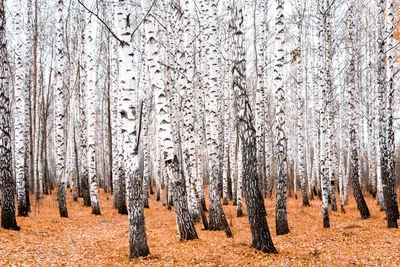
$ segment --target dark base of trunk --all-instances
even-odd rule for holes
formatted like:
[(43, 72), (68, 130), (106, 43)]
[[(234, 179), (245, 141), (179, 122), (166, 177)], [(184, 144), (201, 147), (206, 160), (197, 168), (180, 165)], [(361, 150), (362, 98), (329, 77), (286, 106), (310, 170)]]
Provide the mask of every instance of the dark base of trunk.
[(3, 228), (3, 229), (16, 231), (20, 231), (22, 229), (17, 225), (8, 225), (6, 222), (4, 226), (3, 223), (1, 227)]
[[(274, 246), (272, 241), (268, 227), (262, 227), (259, 229), (256, 230), (258, 231), (253, 231), (252, 237), (252, 247), (265, 253), (278, 254), (278, 252)], [(266, 222), (265, 225), (267, 225)]]
[(370, 218), (370, 213), (368, 207), (362, 194), (361, 189), (358, 183), (358, 179), (359, 178), (353, 180), (356, 180), (357, 180), (357, 182), (355, 182), (353, 181), (353, 193), (356, 200), (358, 210), (360, 211), (360, 215), (362, 219), (366, 219)]
[(191, 214), (192, 221), (195, 223), (200, 222), (201, 219), (200, 214), (201, 213), (197, 213), (195, 214)]
[(60, 184), (58, 187), (57, 193), (59, 208), (60, 216), (66, 218), (68, 218), (68, 214), (66, 200), (66, 189), (65, 184)]
[(193, 186), (194, 191), (197, 203), (198, 208), (200, 212), (201, 219), (203, 224), (203, 226), (202, 230), (208, 230), (209, 228), (208, 221), (205, 212), (202, 207), (202, 201), (201, 201), (197, 190), (195, 186)]
[(142, 257), (150, 255), (150, 252), (146, 242), (146, 246), (133, 246), (135, 247), (130, 246), (130, 258), (132, 259), (140, 257)]
[(118, 213), (124, 215), (128, 215), (128, 213), (126, 205), (120, 205), (120, 207), (118, 207)]
[(338, 210), (337, 206), (336, 201), (334, 201), (331, 203), (332, 211), (337, 211)]
[(346, 213), (344, 207), (343, 203), (342, 205), (341, 203), (341, 213), (345, 214)]
[(68, 213), (66, 207), (65, 208), (61, 208), (60, 206), (59, 210), (60, 214), (60, 217), (67, 218), (68, 218)]
[(323, 220), (323, 228), (330, 228), (330, 223), (329, 218), (324, 217)]
[(310, 205), (307, 195), (303, 196), (305, 195), (302, 195), (302, 203), (303, 207), (305, 207), (310, 206)]
[(233, 236), (233, 235), (229, 227), (228, 223), (221, 206), (219, 208), (217, 207), (214, 208), (210, 207), (209, 218), (209, 230), (213, 231), (217, 231), (224, 230), (227, 237), (229, 238)]
[(90, 195), (89, 190), (84, 189), (83, 192), (83, 198), (84, 206), (90, 207), (91, 205)]
[(22, 206), (18, 205), (18, 216), (23, 217), (27, 217), (29, 216), (28, 212), (29, 214), (29, 207), (28, 207), (24, 205)]
[(98, 205), (94, 207), (92, 207), (92, 214), (97, 215), (101, 215), (100, 209)]
[(161, 197), (160, 199), (160, 190), (161, 189), (157, 188), (156, 199), (156, 201), (160, 201)]
[(226, 197), (224, 198), (223, 199), (223, 203), (221, 204), (225, 205), (228, 205), (228, 198)]
[(202, 230), (209, 230), (209, 227), (207, 218), (204, 212), (205, 211), (201, 211), (201, 217), (203, 226)]
[(237, 211), (236, 216), (239, 217), (243, 217), (243, 212), (241, 207), (239, 206), (237, 206)]
[(321, 190), (318, 190), (317, 194), (320, 201), (321, 200), (322, 202), (322, 194)]
[(204, 198), (202, 198), (201, 201), (201, 205), (204, 212), (208, 212), (208, 210), (206, 206), (206, 203)]
[(149, 203), (148, 199), (149, 197), (147, 189), (145, 192), (144, 190), (143, 198), (143, 202), (144, 208), (149, 208)]
[(121, 185), (120, 184), (121, 191), (118, 192), (118, 197), (117, 195), (118, 201), (118, 213), (120, 214), (127, 215), (128, 213), (126, 201), (126, 189), (125, 184)]
[(150, 186), (150, 195), (154, 195), (154, 191), (152, 186)]
[(3, 182), (2, 195), (3, 199), (0, 201), (1, 203), (1, 227), (5, 229), (12, 230), (16, 230), (17, 232), (21, 228), (17, 225), (15, 213), (15, 206), (14, 191), (12, 183), (12, 182), (9, 181), (12, 180), (11, 176), (10, 174), (8, 180), (4, 179), (4, 175), (3, 178)]
[(284, 213), (283, 211), (281, 212), (277, 211), (279, 212), (276, 212), (276, 235), (284, 235), (290, 233), (288, 223), (286, 210)]
[(176, 155), (175, 155), (172, 161), (166, 162), (166, 166), (168, 175), (173, 189), (172, 193), (177, 222), (178, 229), (180, 236), (180, 241), (198, 239), (198, 236), (188, 207), (186, 190), (185, 185), (185, 181), (181, 174), (180, 168), (180, 164)]

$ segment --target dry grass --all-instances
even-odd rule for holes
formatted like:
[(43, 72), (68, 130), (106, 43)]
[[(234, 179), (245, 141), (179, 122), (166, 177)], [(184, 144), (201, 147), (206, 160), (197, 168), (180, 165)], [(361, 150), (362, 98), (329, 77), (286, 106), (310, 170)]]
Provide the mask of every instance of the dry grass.
[(100, 196), (101, 216), (91, 215), (91, 208), (85, 207), (80, 203), (68, 201), (69, 219), (59, 217), (55, 195), (45, 197), (26, 219), (18, 216), (17, 220), (22, 229), (19, 233), (0, 229), (0, 266), (179, 266), (400, 266), (400, 229), (386, 229), (385, 214), (379, 210), (375, 200), (366, 198), (372, 217), (367, 220), (361, 220), (352, 198), (346, 209), (347, 213), (330, 212), (331, 229), (322, 229), (321, 202), (317, 200), (311, 201), (312, 207), (301, 207), (301, 200), (288, 199), (290, 234), (283, 236), (275, 236), (274, 201), (266, 200), (268, 221), (275, 245), (279, 252), (278, 256), (265, 254), (250, 248), (251, 238), (247, 217), (235, 218), (235, 206), (224, 206), (234, 237), (228, 240), (223, 232), (201, 231), (201, 224), (196, 225), (200, 240), (180, 242), (176, 232), (174, 212), (151, 199), (150, 204), (151, 209), (146, 210), (146, 220), (147, 234), (151, 255), (147, 257), (132, 260), (128, 260), (128, 239), (127, 216), (117, 214), (116, 210), (112, 208), (112, 197), (102, 192)]

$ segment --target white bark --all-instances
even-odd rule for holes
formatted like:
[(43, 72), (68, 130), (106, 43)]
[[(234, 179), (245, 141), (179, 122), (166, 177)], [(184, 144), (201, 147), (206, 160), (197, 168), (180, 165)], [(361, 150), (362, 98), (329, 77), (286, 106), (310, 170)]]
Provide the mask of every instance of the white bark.
[[(88, 12), (86, 12), (86, 53), (87, 81), (87, 89), (86, 87), (87, 95), (87, 152), (88, 174), (90, 190), (90, 195), (92, 210), (92, 214), (100, 215), (100, 209), (98, 197), (97, 186), (96, 161), (95, 146), (96, 115), (97, 115), (96, 109), (97, 107), (96, 82), (96, 72), (95, 47), (94, 37), (96, 26), (94, 16)], [(87, 7), (91, 7), (93, 3), (93, 0), (86, 0), (85, 2)]]
[(64, 82), (63, 75), (65, 70), (63, 34), (63, 1), (59, 0), (58, 3), (56, 31), (56, 60), (57, 64), (56, 75), (55, 116), (56, 118), (56, 175), (58, 183), (58, 198), (60, 214), (61, 217), (68, 217), (66, 202), (66, 194), (67, 178), (65, 174), (65, 147), (64, 143), (65, 139), (64, 132), (64, 119), (65, 115), (64, 98)]
[(277, 103), (276, 107), (275, 142), (276, 155), (275, 153), (276, 175), (276, 229), (277, 235), (281, 235), (289, 233), (288, 219), (287, 216), (286, 189), (288, 177), (287, 162), (287, 141), (284, 126), (286, 120), (285, 111), (285, 99), (284, 76), (285, 44), (285, 29), (284, 6), (284, 0), (277, 0), (276, 27), (275, 48), (276, 52), (276, 56), (274, 72), (274, 82), (275, 96)]

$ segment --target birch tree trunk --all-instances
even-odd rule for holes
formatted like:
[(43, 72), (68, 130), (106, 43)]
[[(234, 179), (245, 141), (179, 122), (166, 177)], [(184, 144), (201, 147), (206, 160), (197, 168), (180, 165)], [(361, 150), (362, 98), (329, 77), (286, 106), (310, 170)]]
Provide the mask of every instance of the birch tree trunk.
[[(147, 0), (142, 0), (142, 11), (146, 16), (144, 21), (146, 44), (146, 48), (150, 77), (150, 82), (151, 86), (154, 91), (157, 114), (157, 132), (161, 146), (161, 150), (167, 173), (173, 187), (173, 199), (174, 207), (177, 218), (177, 223), (181, 241), (185, 240), (198, 239), (197, 234), (190, 214), (188, 208), (183, 178), (180, 171), (180, 163), (174, 149), (172, 135), (170, 114), (166, 92), (164, 90), (164, 83), (161, 69), (158, 42), (156, 34), (156, 22), (149, 3)], [(158, 153), (156, 156), (159, 157)]]
[(13, 1), (14, 7), (14, 37), (16, 45), (15, 50), (15, 70), (14, 93), (14, 119), (15, 143), (14, 147), (15, 153), (15, 167), (18, 209), (18, 216), (27, 216), (30, 209), (28, 202), (29, 195), (26, 194), (27, 178), (25, 170), (25, 156), (26, 152), (25, 135), (26, 120), (25, 111), (26, 104), (23, 97), (24, 91), (24, 78), (23, 55), (24, 51), (23, 46), (22, 30), (23, 24), (22, 4), (20, 0)]
[(17, 224), (16, 220), (15, 197), (14, 189), (15, 183), (12, 174), (12, 159), (11, 136), (11, 116), (10, 93), (10, 83), (9, 85), (10, 74), (7, 50), (6, 33), (6, 13), (5, 0), (0, 0), (0, 82), (0, 156), (1, 154), (0, 163), (1, 191), (2, 191), (1, 208), (1, 228), (13, 230), (20, 230), (20, 228)]
[(87, 158), (87, 135), (86, 102), (87, 95), (86, 93), (87, 79), (86, 62), (85, 47), (86, 49), (85, 40), (85, 32), (84, 28), (85, 22), (85, 12), (82, 6), (80, 10), (81, 42), (81, 51), (80, 60), (81, 58), (79, 77), (80, 80), (79, 111), (80, 124), (79, 122), (80, 134), (79, 139), (80, 151), (79, 155), (80, 159), (80, 175), (81, 179), (80, 179), (82, 191), (82, 195), (84, 203), (84, 206), (91, 206), (91, 202), (90, 198), (88, 177)]
[[(320, 180), (322, 195), (322, 202), (323, 224), (323, 228), (330, 228), (329, 213), (328, 209), (329, 205), (329, 171), (327, 163), (328, 156), (327, 155), (327, 148), (329, 144), (327, 132), (328, 119), (327, 108), (327, 94), (325, 85), (324, 80), (324, 76), (326, 69), (325, 63), (321, 65), (325, 67), (320, 69), (319, 84), (321, 93), (320, 98), (320, 156), (320, 169), (321, 171), (320, 176), (321, 182)], [(320, 16), (319, 41), (319, 56), (320, 62), (324, 62), (323, 45), (325, 38), (324, 20), (326, 19), (324, 16), (325, 11), (324, 6), (324, 1), (320, 0), (318, 3), (318, 15)]]
[(208, 89), (209, 85), (209, 70), (207, 62), (207, 55), (210, 47), (207, 44), (210, 32), (208, 19), (209, 9), (209, 0), (198, 0), (198, 4), (200, 7), (199, 18), (200, 26), (199, 24), (200, 32), (200, 66), (199, 85), (202, 90), (195, 90), (197, 94), (196, 97), (196, 107), (197, 105), (196, 115), (197, 119), (200, 123), (197, 124), (198, 144), (197, 148), (198, 154), (198, 183), (196, 186), (201, 200), (202, 210), (207, 211), (203, 186), (208, 167), (206, 151), (207, 143), (206, 136), (207, 118), (205, 102), (205, 93)]
[(278, 253), (273, 244), (266, 218), (266, 212), (263, 198), (260, 186), (257, 164), (256, 130), (253, 125), (254, 117), (251, 111), (249, 100), (247, 93), (246, 74), (246, 53), (244, 47), (244, 0), (238, 0), (234, 5), (231, 12), (232, 19), (231, 20), (232, 35), (234, 47), (234, 59), (232, 68), (233, 78), (233, 88), (235, 95), (235, 105), (237, 108), (237, 119), (239, 122), (239, 128), (242, 148), (243, 176), (244, 192), (249, 221), (252, 234), (252, 247), (267, 253)]
[(219, 160), (218, 156), (219, 152), (219, 132), (218, 103), (220, 97), (218, 87), (218, 78), (219, 74), (218, 70), (217, 31), (217, 0), (211, 0), (209, 8), (209, 21), (210, 25), (209, 46), (209, 55), (208, 59), (209, 69), (209, 81), (210, 85), (209, 90), (209, 97), (208, 114), (209, 126), (207, 139), (208, 139), (207, 145), (209, 157), (210, 183), (210, 199), (209, 222), (210, 230), (225, 230), (227, 237), (231, 237), (232, 235), (223, 209), (221, 203), (218, 189), (219, 177), (221, 173), (219, 167)]
[(276, 42), (275, 46), (276, 52), (276, 59), (274, 71), (274, 79), (275, 95), (277, 103), (276, 110), (276, 129), (275, 133), (276, 137), (275, 143), (276, 155), (275, 153), (276, 175), (276, 235), (283, 235), (289, 233), (289, 228), (287, 214), (286, 192), (288, 175), (287, 166), (287, 141), (284, 129), (284, 125), (286, 120), (285, 113), (285, 99), (284, 76), (284, 67), (283, 67), (285, 56), (285, 29), (284, 6), (284, 0), (276, 0), (277, 5), (276, 22)]
[[(193, 92), (194, 66), (192, 41), (193, 43), (193, 22), (191, 18), (194, 14), (193, 13), (192, 1), (185, 0), (182, 7), (183, 9), (183, 17), (178, 24), (183, 32), (183, 41), (177, 49), (181, 52), (177, 60), (182, 70), (186, 70), (186, 76), (181, 70), (178, 81), (184, 92), (181, 93), (186, 97), (183, 100), (183, 119), (184, 141), (184, 151), (183, 156), (187, 172), (186, 183), (186, 188), (188, 199), (189, 210), (191, 214), (193, 221), (200, 221), (200, 214), (198, 209), (194, 191), (192, 184), (195, 185), (197, 181), (195, 181), (196, 177), (196, 171), (195, 167), (196, 161), (195, 153), (194, 126)], [(178, 30), (178, 35), (181, 36), (181, 35)]]
[[(257, 167), (261, 188), (265, 188), (265, 157), (264, 159), (265, 151), (265, 89), (265, 82), (266, 78), (264, 74), (265, 60), (264, 46), (265, 44), (265, 34), (266, 14), (265, 0), (261, 0), (260, 4), (261, 12), (261, 24), (262, 29), (260, 33), (260, 39), (257, 43), (257, 36), (256, 25), (254, 21), (254, 38), (256, 53), (257, 64), (256, 69), (257, 78), (256, 97), (256, 108), (255, 121), (257, 144), (257, 156), (258, 160), (257, 163)], [(254, 20), (257, 18), (254, 16)]]
[[(111, 110), (112, 118), (111, 122), (112, 156), (112, 170), (113, 202), (114, 208), (118, 208), (119, 182), (119, 167), (118, 169), (119, 161), (118, 163), (119, 155), (118, 147), (119, 129), (119, 124), (120, 116), (118, 116), (118, 100), (120, 92), (118, 85), (118, 45), (117, 40), (113, 39), (111, 41), (111, 80)], [(116, 13), (115, 11), (117, 2), (114, 1), (113, 6), (113, 18), (114, 22), (116, 22)], [(116, 26), (112, 27), (116, 31)], [(116, 23), (113, 23), (114, 26)]]
[(120, 106), (119, 115), (122, 120), (122, 131), (121, 139), (123, 140), (124, 162), (119, 163), (124, 165), (126, 172), (126, 188), (128, 203), (129, 237), (130, 258), (134, 258), (142, 256), (146, 256), (150, 254), (147, 242), (144, 213), (142, 187), (142, 183), (139, 173), (138, 138), (136, 125), (137, 115), (137, 100), (134, 87), (133, 60), (133, 50), (131, 46), (131, 29), (128, 10), (128, 1), (117, 0), (115, 8), (118, 32), (119, 37), (121, 41), (119, 44), (119, 86), (122, 95), (122, 102)]
[(237, 149), (236, 147), (237, 159), (237, 171), (236, 169), (237, 181), (236, 191), (237, 207), (237, 217), (242, 217), (243, 215), (242, 199), (243, 193), (243, 159), (242, 142), (240, 141), (239, 130), (237, 125), (236, 129), (237, 143), (236, 142)]
[(326, 111), (325, 115), (327, 118), (327, 134), (325, 137), (326, 155), (326, 159), (328, 162), (328, 178), (329, 198), (331, 205), (333, 211), (337, 211), (337, 207), (335, 193), (335, 182), (333, 170), (334, 151), (333, 146), (333, 127), (334, 123), (333, 112), (333, 96), (334, 90), (332, 82), (332, 35), (331, 31), (332, 9), (334, 2), (331, 0), (326, 0), (325, 7), (324, 21), (325, 35), (325, 75), (326, 97), (327, 104), (326, 105)]
[(56, 55), (55, 55), (57, 64), (56, 73), (56, 94), (55, 98), (56, 120), (56, 174), (58, 185), (57, 193), (60, 216), (63, 217), (68, 217), (68, 214), (66, 202), (66, 191), (67, 181), (65, 173), (65, 148), (64, 139), (65, 141), (64, 126), (65, 111), (64, 102), (64, 87), (63, 85), (64, 81), (63, 76), (65, 69), (64, 53), (63, 30), (63, 0), (58, 0), (56, 32)]
[[(96, 166), (95, 147), (96, 114), (97, 116), (96, 107), (97, 102), (96, 89), (96, 70), (94, 34), (95, 24), (93, 21), (93, 15), (86, 11), (86, 46), (87, 86), (87, 111), (88, 115), (87, 126), (87, 153), (88, 173), (88, 177), (90, 189), (90, 195), (92, 211), (92, 214), (101, 215), (98, 197)], [(91, 0), (86, 0), (86, 6), (90, 7), (94, 1)]]
[[(368, 91), (367, 95), (368, 99), (368, 132), (369, 136), (368, 141), (368, 149), (369, 177), (368, 177), (370, 189), (370, 193), (374, 199), (377, 194), (376, 155), (376, 140), (375, 135), (376, 131), (375, 127), (376, 123), (376, 111), (375, 107), (376, 97), (376, 87), (375, 83), (376, 79), (376, 74), (374, 70), (374, 66), (376, 58), (376, 40), (374, 24), (372, 23), (368, 23), (367, 34), (367, 67), (367, 87)], [(369, 7), (368, 12), (372, 12)]]
[(353, 193), (357, 203), (357, 207), (360, 213), (362, 219), (366, 219), (370, 217), (370, 213), (363, 196), (361, 190), (361, 186), (359, 182), (358, 161), (359, 156), (357, 146), (357, 138), (358, 138), (356, 126), (356, 101), (355, 97), (356, 92), (355, 75), (355, 60), (354, 45), (353, 36), (355, 36), (355, 26), (354, 15), (353, 11), (352, 6), (350, 6), (349, 13), (349, 18), (348, 22), (349, 28), (349, 54), (350, 58), (349, 73), (349, 95), (350, 99), (349, 101), (351, 118), (350, 123), (350, 136), (351, 158), (351, 170), (350, 172), (352, 185), (353, 189)]
[[(298, 133), (298, 172), (301, 188), (302, 202), (303, 206), (308, 206), (310, 205), (308, 200), (306, 188), (305, 154), (304, 147), (304, 133), (305, 124), (307, 123), (306, 118), (304, 113), (308, 111), (305, 109), (306, 97), (305, 99), (306, 84), (304, 80), (305, 67), (303, 60), (303, 56), (306, 52), (302, 52), (302, 45), (303, 23), (303, 8), (304, 4), (301, 0), (297, 2), (298, 16), (298, 36), (297, 45), (298, 45), (296, 53), (298, 53), (297, 58), (297, 83), (298, 97), (297, 101), (298, 115), (298, 123), (297, 127)], [(308, 146), (307, 142), (305, 145)]]
[[(382, 184), (386, 209), (386, 216), (388, 228), (398, 228), (397, 220), (399, 216), (396, 193), (395, 176), (395, 145), (393, 125), (394, 83), (394, 75), (393, 70), (394, 66), (393, 49), (394, 42), (393, 38), (394, 30), (393, 0), (386, 0), (386, 21), (387, 19), (386, 28), (386, 40), (387, 44), (386, 49), (386, 74), (387, 106), (386, 113), (384, 105), (381, 106), (381, 121), (385, 123), (380, 123), (381, 132), (388, 131), (382, 136), (380, 136), (381, 147), (383, 152), (381, 160), (382, 164)], [(387, 141), (384, 140), (384, 136), (387, 138)], [(383, 6), (381, 6), (382, 12), (383, 14)], [(385, 150), (384, 145), (388, 145)], [(385, 88), (381, 87), (382, 91)]]

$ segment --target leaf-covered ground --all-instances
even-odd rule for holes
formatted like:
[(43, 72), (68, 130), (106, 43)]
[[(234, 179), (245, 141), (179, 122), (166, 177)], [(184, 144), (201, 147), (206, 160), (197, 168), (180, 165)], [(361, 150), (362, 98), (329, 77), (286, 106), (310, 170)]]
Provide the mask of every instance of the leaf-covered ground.
[(284, 236), (275, 236), (274, 201), (266, 200), (268, 220), (274, 243), (280, 254), (276, 255), (264, 254), (250, 248), (251, 238), (247, 217), (237, 218), (234, 205), (224, 206), (234, 237), (227, 240), (223, 232), (202, 231), (200, 222), (196, 226), (200, 239), (195, 241), (179, 242), (176, 230), (174, 213), (151, 198), (150, 209), (145, 210), (147, 233), (151, 256), (132, 260), (128, 260), (128, 239), (127, 216), (118, 214), (112, 207), (112, 196), (103, 192), (100, 196), (101, 216), (91, 215), (91, 208), (82, 206), (81, 202), (72, 202), (69, 197), (68, 203), (69, 219), (60, 218), (55, 195), (47, 196), (34, 206), (29, 218), (18, 217), (17, 221), (23, 230), (17, 232), (0, 229), (0, 266), (175, 266), (400, 266), (400, 229), (386, 229), (385, 213), (380, 211), (374, 199), (367, 197), (367, 201), (372, 217), (367, 220), (361, 220), (353, 199), (346, 208), (346, 215), (339, 212), (330, 212), (331, 229), (322, 229), (321, 203), (318, 199), (311, 202), (311, 207), (302, 208), (300, 199), (288, 198), (288, 213), (290, 233)]

